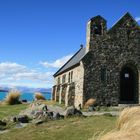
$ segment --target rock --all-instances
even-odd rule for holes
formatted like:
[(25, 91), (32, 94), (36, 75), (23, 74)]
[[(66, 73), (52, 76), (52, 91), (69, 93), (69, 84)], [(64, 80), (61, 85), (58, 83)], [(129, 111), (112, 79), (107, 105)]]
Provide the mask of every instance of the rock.
[(17, 122), (17, 117), (13, 117), (11, 120), (14, 122)]
[(75, 108), (74, 111), (74, 115), (78, 116), (82, 116), (83, 115), (81, 111)]
[(27, 100), (25, 99), (20, 101), (23, 103), (27, 103)]
[(60, 119), (64, 119), (64, 115), (60, 115)]
[(33, 118), (33, 119), (40, 118), (42, 117), (44, 113), (42, 112), (44, 111), (40, 110), (38, 111), (34, 111)]
[(75, 107), (73, 106), (68, 107), (65, 111), (65, 113), (64, 113), (66, 117), (74, 115), (74, 113)]
[(48, 111), (47, 105), (44, 105), (42, 108), (43, 111)]
[(27, 123), (19, 123), (15, 125), (15, 128), (22, 128), (27, 126)]
[(17, 121), (23, 123), (29, 123), (29, 119), (28, 116), (24, 115), (23, 116), (19, 116), (17, 117)]
[(32, 123), (36, 125), (42, 124), (44, 121), (42, 120), (33, 120)]
[(94, 106), (89, 106), (88, 111), (92, 111), (90, 112), (94, 111), (95, 111), (95, 110)]
[(66, 117), (71, 116), (82, 116), (82, 112), (74, 107), (72, 106), (70, 107), (68, 107), (65, 112), (66, 113), (64, 113)]
[(61, 118), (61, 115), (57, 112), (56, 111), (53, 115), (53, 119), (57, 120)]
[(52, 121), (54, 113), (52, 111), (48, 111), (47, 110), (46, 115), (48, 118), (49, 119), (51, 119)]
[(7, 123), (0, 120), (0, 126), (6, 126), (7, 124)]

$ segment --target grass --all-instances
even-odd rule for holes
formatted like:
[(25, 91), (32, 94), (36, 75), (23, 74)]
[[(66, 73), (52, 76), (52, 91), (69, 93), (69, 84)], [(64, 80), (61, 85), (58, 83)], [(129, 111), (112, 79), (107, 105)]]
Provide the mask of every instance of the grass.
[(4, 119), (2, 118), (14, 115), (17, 115), (21, 110), (25, 109), (28, 105), (26, 104), (12, 105), (10, 105), (0, 104), (0, 119)]
[(103, 131), (107, 132), (113, 128), (114, 127), (116, 118), (112, 117), (102, 116), (99, 117), (95, 116), (97, 117), (79, 118), (70, 118), (66, 120), (52, 121), (42, 124), (38, 126), (32, 125), (28, 125), (30, 126), (20, 129), (14, 129), (11, 131), (7, 133), (0, 135), (1, 139), (4, 140), (11, 140), (9, 139), (16, 140), (25, 140), (23, 139), (30, 140), (43, 140), (47, 139), (52, 140), (87, 140), (93, 136), (95, 134), (100, 133)]
[[(52, 121), (47, 122), (40, 125), (37, 125), (29, 124), (27, 127), (18, 129), (12, 129), (8, 132), (6, 133), (0, 134), (0, 140), (25, 140), (23, 139), (30, 140), (43, 140), (47, 139), (52, 140), (87, 140), (93, 136), (93, 135), (102, 133), (102, 132), (106, 133), (111, 130), (115, 127), (116, 117), (104, 116), (95, 116), (93, 117), (81, 118), (77, 118), (75, 117), (62, 120)], [(6, 105), (0, 105), (0, 118), (6, 117), (6, 116), (18, 114), (21, 110), (25, 109), (27, 106), (26, 104), (22, 104), (20, 105), (12, 105), (14, 106)]]
[[(133, 107), (125, 108), (121, 113), (118, 118), (116, 127), (111, 131), (100, 138), (98, 139), (101, 140), (139, 140), (140, 138), (140, 106), (136, 106), (138, 107)], [(95, 140), (94, 136), (93, 139), (90, 140)]]

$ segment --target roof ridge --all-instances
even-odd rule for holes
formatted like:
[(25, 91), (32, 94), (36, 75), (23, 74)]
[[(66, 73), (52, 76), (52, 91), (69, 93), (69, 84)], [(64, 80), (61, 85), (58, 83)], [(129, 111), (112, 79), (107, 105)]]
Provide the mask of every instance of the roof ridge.
[(82, 47), (69, 59), (57, 72), (52, 76), (56, 76), (59, 72), (60, 71), (73, 59), (83, 48), (84, 50), (84, 47)]
[(117, 20), (108, 31), (108, 32), (112, 30), (123, 18), (127, 15), (128, 15), (138, 24), (137, 22), (132, 15), (128, 12), (127, 12)]

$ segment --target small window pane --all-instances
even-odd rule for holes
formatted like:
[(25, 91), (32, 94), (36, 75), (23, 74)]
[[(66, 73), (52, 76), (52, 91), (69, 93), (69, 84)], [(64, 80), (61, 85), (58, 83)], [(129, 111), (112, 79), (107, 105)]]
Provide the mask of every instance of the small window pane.
[(69, 71), (68, 81), (70, 84), (70, 73)]
[(125, 75), (125, 78), (129, 78), (129, 73), (125, 73), (124, 77)]
[(73, 80), (73, 71), (71, 71), (71, 83)]
[(66, 81), (66, 75), (63, 75), (62, 79), (62, 83), (65, 83)]

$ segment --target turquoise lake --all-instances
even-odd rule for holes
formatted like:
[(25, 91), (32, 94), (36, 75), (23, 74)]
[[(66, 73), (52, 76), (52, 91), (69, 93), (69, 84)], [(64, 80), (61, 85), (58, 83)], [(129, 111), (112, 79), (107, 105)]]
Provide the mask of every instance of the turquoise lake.
[[(26, 93), (21, 93), (21, 98), (19, 99), (23, 100), (23, 99), (28, 101), (32, 101), (34, 98), (34, 93), (24, 92)], [(44, 92), (42, 93), (46, 99), (50, 100), (51, 98), (51, 93), (49, 92)], [(4, 99), (8, 93), (9, 92), (0, 92), (0, 101)]]

